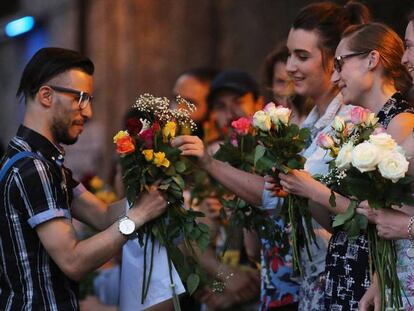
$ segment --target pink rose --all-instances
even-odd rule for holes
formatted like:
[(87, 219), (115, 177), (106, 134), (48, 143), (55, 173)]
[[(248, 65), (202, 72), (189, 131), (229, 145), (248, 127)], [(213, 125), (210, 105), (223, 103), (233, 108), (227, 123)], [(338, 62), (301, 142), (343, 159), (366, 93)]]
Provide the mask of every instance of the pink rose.
[(274, 109), (276, 109), (276, 107), (275, 103), (271, 102), (270, 102), (267, 104), (266, 105), (263, 110), (267, 112), (268, 113)]
[(242, 135), (242, 136), (247, 135), (251, 124), (251, 120), (250, 119), (245, 117), (242, 117), (237, 120), (233, 121), (232, 121), (231, 125), (237, 134)]
[(325, 149), (330, 149), (334, 147), (334, 142), (332, 138), (328, 135), (324, 133), (320, 133), (320, 135), (318, 136), (316, 144), (322, 148)]
[(386, 133), (386, 130), (381, 126), (377, 126), (379, 127), (376, 127), (372, 134), (373, 135), (381, 134), (382, 133)]
[(361, 124), (368, 120), (367, 119), (371, 112), (370, 110), (362, 108), (363, 107), (353, 107), (351, 111), (351, 122), (355, 124)]
[(152, 128), (149, 128), (143, 131), (139, 134), (139, 138), (144, 141), (145, 148), (148, 149), (152, 149), (153, 147), (154, 132)]

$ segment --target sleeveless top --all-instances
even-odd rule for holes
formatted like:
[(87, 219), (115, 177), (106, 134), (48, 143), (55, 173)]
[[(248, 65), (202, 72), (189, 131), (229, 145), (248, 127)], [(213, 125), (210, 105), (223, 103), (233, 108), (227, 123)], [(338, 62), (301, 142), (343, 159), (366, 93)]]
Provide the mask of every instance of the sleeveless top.
[[(348, 311), (358, 310), (358, 303), (366, 291), (370, 284), (368, 245), (367, 234), (360, 234), (354, 242), (349, 242), (346, 232), (339, 230), (333, 234), (329, 243), (328, 251), (326, 259), (326, 265), (325, 306), (326, 310), (335, 310)], [(414, 113), (414, 109), (403, 99), (401, 94), (397, 92), (389, 99), (378, 113), (379, 123), (386, 129), (393, 118), (397, 115), (404, 112)], [(405, 284), (404, 279), (400, 283)], [(412, 275), (414, 278), (414, 270)]]

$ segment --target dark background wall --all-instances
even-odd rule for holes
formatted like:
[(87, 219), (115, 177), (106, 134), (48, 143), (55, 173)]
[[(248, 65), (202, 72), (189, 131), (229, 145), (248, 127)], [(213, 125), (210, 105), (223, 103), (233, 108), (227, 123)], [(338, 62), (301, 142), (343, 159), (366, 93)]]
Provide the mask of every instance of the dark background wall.
[[(21, 0), (12, 2), (3, 0), (0, 5), (0, 27), (14, 16), (25, 14), (33, 14), (38, 20), (36, 28), (28, 34), (12, 39), (0, 38), (0, 91), (2, 95), (2, 108), (0, 112), (0, 141), (4, 144), (12, 137), (22, 119), (24, 105), (18, 103), (14, 96), (23, 67), (36, 50), (43, 46), (59, 46), (79, 50), (92, 58), (96, 65), (94, 117), (77, 144), (68, 148), (68, 163), (78, 175), (88, 171), (99, 172), (104, 178), (108, 174), (113, 156), (112, 136), (119, 129), (124, 112), (132, 105), (139, 94), (147, 92), (160, 96), (170, 96), (174, 81), (181, 71), (196, 66), (212, 66), (218, 68), (238, 68), (246, 70), (260, 80), (263, 60), (265, 56), (275, 45), (286, 37), (294, 17), (301, 7), (314, 1), (302, 0), (111, 0)], [(414, 5), (413, 0), (372, 0), (364, 1), (370, 8), (376, 20), (386, 22), (403, 36), (406, 23), (405, 16)], [(342, 5), (346, 1), (334, 1)]]

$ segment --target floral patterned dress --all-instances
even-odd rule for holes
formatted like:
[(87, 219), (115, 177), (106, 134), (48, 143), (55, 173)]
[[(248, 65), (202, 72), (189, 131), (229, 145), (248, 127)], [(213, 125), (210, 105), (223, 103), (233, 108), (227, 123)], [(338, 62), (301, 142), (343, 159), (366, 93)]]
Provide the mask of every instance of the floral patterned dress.
[[(370, 284), (368, 254), (368, 240), (366, 234), (362, 234), (353, 242), (348, 241), (346, 232), (338, 230), (333, 235), (330, 240), (326, 260), (326, 276), (325, 299), (325, 307), (327, 311), (349, 311), (358, 310), (358, 303), (366, 291)], [(414, 111), (402, 97), (400, 93), (395, 93), (386, 103), (382, 108), (377, 115), (380, 124), (385, 128), (394, 117), (400, 113), (405, 112), (409, 112), (414, 113)]]

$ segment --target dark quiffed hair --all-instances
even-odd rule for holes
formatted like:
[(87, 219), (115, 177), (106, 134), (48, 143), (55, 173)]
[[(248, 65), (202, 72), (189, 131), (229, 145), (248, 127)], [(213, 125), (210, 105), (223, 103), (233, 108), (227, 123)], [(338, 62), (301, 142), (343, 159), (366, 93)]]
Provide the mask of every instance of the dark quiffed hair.
[(56, 76), (70, 69), (79, 69), (92, 76), (94, 72), (94, 63), (88, 58), (75, 51), (61, 48), (51, 47), (48, 48), (43, 48), (36, 52), (24, 69), (16, 95), (18, 97), (23, 96), (26, 98), (33, 98), (41, 86)]
[(366, 6), (360, 3), (353, 1), (349, 1), (344, 7), (331, 2), (320, 2), (308, 5), (299, 12), (294, 21), (292, 27), (295, 29), (301, 29), (318, 32), (320, 37), (319, 48), (321, 49), (324, 61), (333, 57), (335, 53), (336, 48), (340, 41), (342, 34), (348, 26), (355, 24), (361, 24), (369, 22), (371, 18), (370, 12)]
[(212, 80), (217, 76), (219, 72), (217, 69), (208, 67), (196, 67), (198, 68), (193, 68), (186, 70), (181, 73), (180, 73), (179, 77), (186, 75), (191, 76), (203, 83), (211, 83)]

